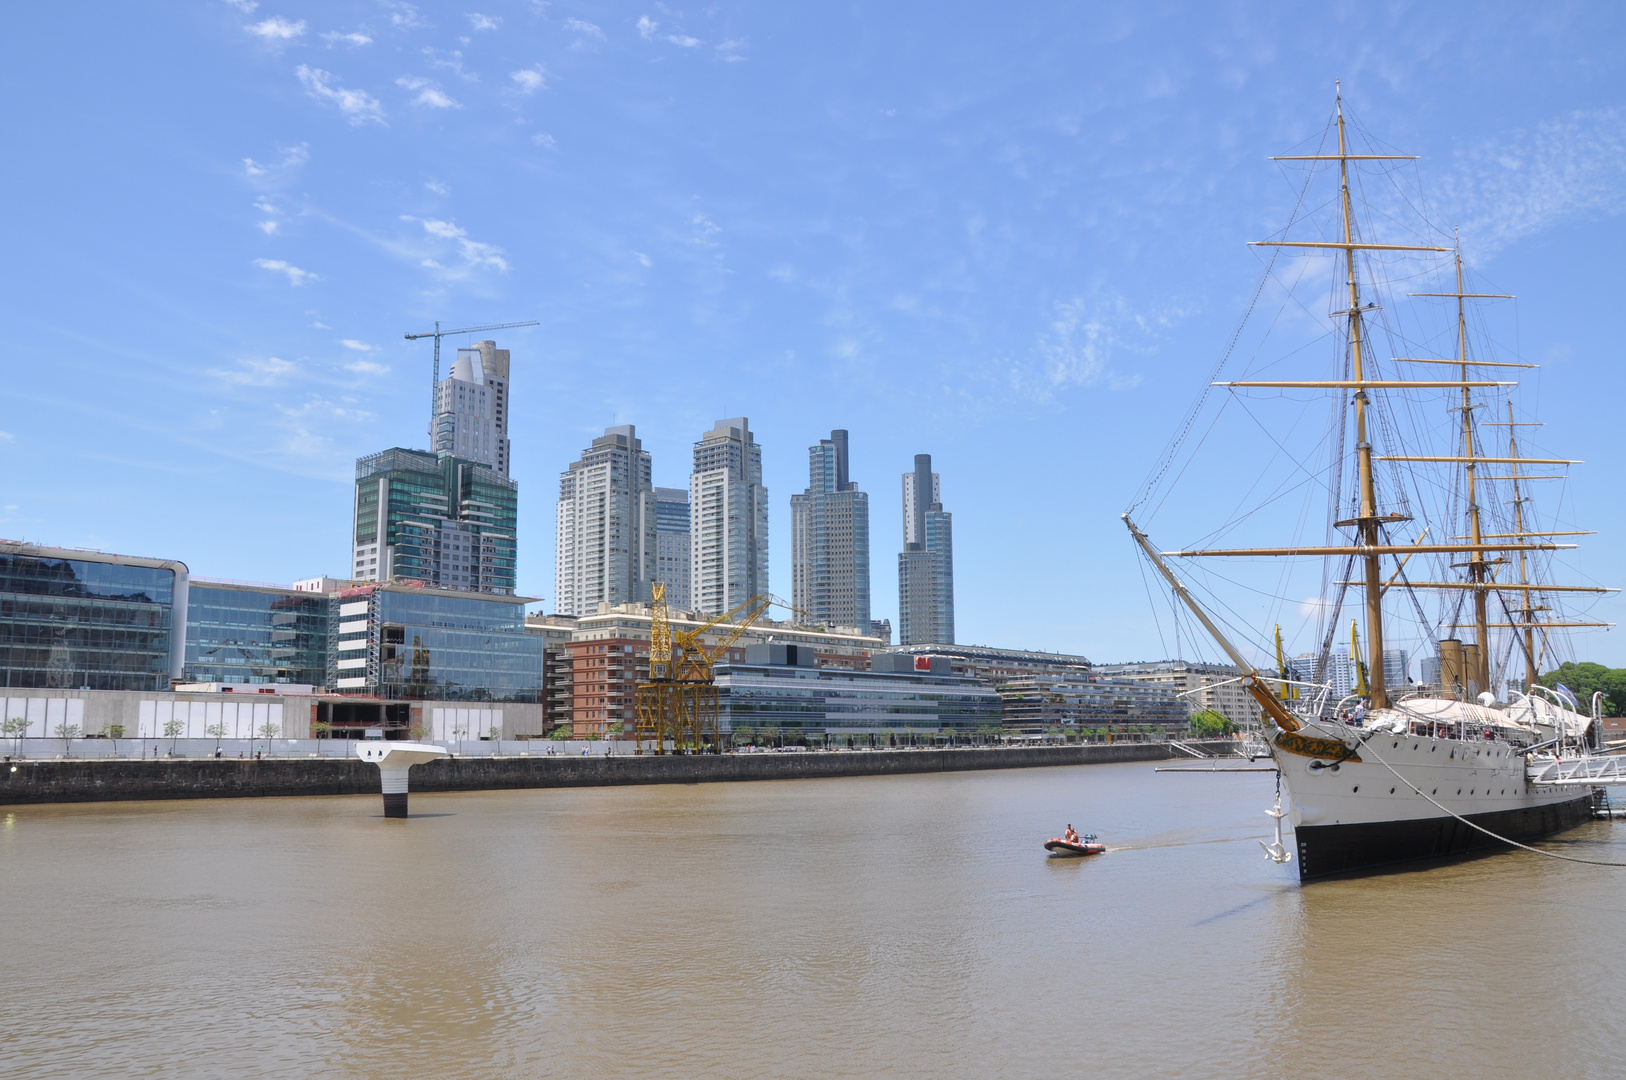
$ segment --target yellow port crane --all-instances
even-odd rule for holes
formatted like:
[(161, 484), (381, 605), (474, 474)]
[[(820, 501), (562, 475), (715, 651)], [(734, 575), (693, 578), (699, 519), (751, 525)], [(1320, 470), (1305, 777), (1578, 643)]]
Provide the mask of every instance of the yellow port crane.
[[(664, 754), (669, 739), (674, 752), (701, 752), (706, 745), (719, 746), (719, 708), (714, 671), (715, 664), (771, 606), (782, 606), (796, 614), (802, 613), (772, 595), (756, 596), (694, 628), (674, 631), (669, 618), (663, 582), (655, 582), (652, 589), (651, 616), (650, 681), (637, 687), (637, 751)], [(720, 638), (709, 646), (701, 642), (706, 633)]]

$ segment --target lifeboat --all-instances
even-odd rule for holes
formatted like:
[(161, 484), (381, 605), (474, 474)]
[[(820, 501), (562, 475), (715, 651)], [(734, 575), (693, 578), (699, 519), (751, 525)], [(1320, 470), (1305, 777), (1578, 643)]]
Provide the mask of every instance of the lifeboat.
[(1088, 834), (1078, 843), (1073, 843), (1061, 838), (1051, 838), (1044, 845), (1051, 858), (1074, 858), (1104, 853), (1106, 849), (1103, 844), (1098, 843), (1095, 834)]

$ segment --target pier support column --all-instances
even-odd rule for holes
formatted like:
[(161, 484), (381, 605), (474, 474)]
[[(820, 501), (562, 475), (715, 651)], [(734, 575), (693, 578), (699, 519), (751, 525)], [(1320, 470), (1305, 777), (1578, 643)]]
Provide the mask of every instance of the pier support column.
[(406, 818), (408, 814), (408, 777), (411, 766), (446, 756), (446, 751), (438, 747), (420, 743), (372, 741), (365, 740), (357, 744), (357, 756), (362, 760), (379, 765), (385, 818)]

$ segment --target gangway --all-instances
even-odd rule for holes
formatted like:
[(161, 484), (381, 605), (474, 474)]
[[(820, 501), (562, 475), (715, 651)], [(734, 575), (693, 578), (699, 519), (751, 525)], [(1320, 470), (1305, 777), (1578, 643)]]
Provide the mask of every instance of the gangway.
[(1526, 774), (1528, 783), (1558, 786), (1577, 786), (1626, 785), (1626, 756), (1611, 755), (1590, 755), (1566, 759), (1540, 758), (1527, 763)]
[(1175, 750), (1196, 758), (1206, 758), (1209, 756), (1186, 744), (1176, 740), (1170, 739), (1167, 743)]

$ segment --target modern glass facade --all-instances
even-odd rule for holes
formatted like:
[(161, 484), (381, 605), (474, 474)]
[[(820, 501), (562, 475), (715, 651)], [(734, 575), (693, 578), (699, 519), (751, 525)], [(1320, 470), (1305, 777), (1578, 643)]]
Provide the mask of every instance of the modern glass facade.
[(326, 683), (329, 603), (327, 597), (317, 593), (193, 581), (188, 592), (184, 678), (192, 682), (322, 684)]
[(947, 675), (915, 675), (782, 665), (730, 664), (717, 669), (721, 729), (726, 732), (738, 727), (792, 729), (806, 735), (932, 732), (945, 728), (971, 732), (982, 726), (1001, 724), (1001, 703), (998, 694), (971, 678)]
[(98, 557), (22, 545), (0, 547), (0, 677), (5, 687), (117, 690), (169, 690), (172, 666), (175, 597), (185, 586), (185, 566), (113, 556)]
[(545, 640), (524, 628), (524, 604), (432, 589), (366, 587), (342, 591), (331, 598), (328, 688), (386, 698), (533, 703), (542, 701)]
[(517, 543), (517, 484), (484, 464), (446, 455), (440, 457), (420, 451), (395, 448), (357, 460), (353, 580), (413, 581), (455, 590), (511, 594), (515, 586)]

